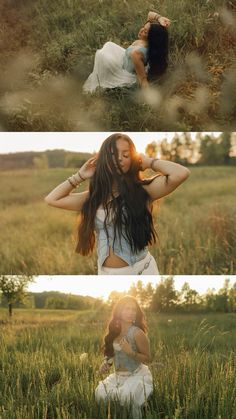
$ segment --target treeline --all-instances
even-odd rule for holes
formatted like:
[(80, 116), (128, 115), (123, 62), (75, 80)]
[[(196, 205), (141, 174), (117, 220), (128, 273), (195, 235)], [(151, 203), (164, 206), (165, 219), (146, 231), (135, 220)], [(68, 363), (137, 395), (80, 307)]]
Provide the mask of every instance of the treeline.
[[(168, 313), (185, 313), (211, 312), (234, 313), (236, 312), (236, 282), (232, 285), (230, 284), (230, 280), (226, 279), (222, 288), (217, 292), (210, 288), (204, 295), (200, 295), (196, 290), (192, 289), (186, 281), (180, 291), (175, 290), (174, 277), (169, 277), (167, 278), (162, 278), (155, 287), (150, 283), (144, 285), (141, 280), (131, 286), (128, 292), (128, 294), (136, 297), (142, 307), (153, 312)], [(111, 306), (121, 297), (127, 293), (122, 293), (114, 291), (109, 295), (108, 304)], [(203, 279), (199, 278), (199, 282)]]
[[(205, 294), (201, 295), (186, 282), (183, 285), (179, 292), (175, 288), (174, 277), (163, 277), (155, 286), (150, 282), (146, 285), (140, 280), (133, 284), (128, 291), (122, 292), (112, 291), (106, 303), (100, 299), (87, 296), (68, 294), (55, 291), (37, 293), (27, 292), (26, 287), (29, 282), (28, 278), (19, 277), (15, 278), (0, 276), (0, 307), (6, 307), (10, 308), (9, 312), (10, 316), (12, 312), (12, 305), (16, 308), (57, 309), (82, 310), (112, 307), (119, 298), (127, 294), (134, 296), (139, 302), (142, 307), (151, 312), (170, 313), (192, 313), (209, 312), (236, 313), (236, 281), (232, 285), (229, 279), (226, 279), (221, 289), (217, 292), (213, 289), (209, 289)], [(199, 277), (199, 281), (203, 280)]]
[(210, 133), (205, 134), (201, 133), (197, 133), (195, 139), (192, 140), (191, 133), (187, 132), (182, 133), (175, 133), (171, 141), (164, 139), (160, 142), (154, 141), (146, 146), (146, 152), (149, 156), (154, 157), (158, 156), (162, 159), (170, 160), (181, 164), (190, 165), (227, 165), (231, 164), (236, 165), (236, 133), (224, 132), (217, 136)]
[[(236, 165), (236, 133), (224, 132), (217, 137), (209, 133), (205, 135), (201, 133), (197, 133), (195, 139), (191, 138), (191, 133), (187, 132), (183, 133), (175, 133), (171, 141), (164, 139), (159, 142), (154, 141), (147, 145), (146, 150), (146, 154), (153, 157), (157, 156), (164, 159), (187, 165)], [(93, 155), (91, 153), (71, 152), (61, 149), (56, 150), (49, 150), (42, 152), (24, 152), (4, 154), (0, 154), (0, 170), (27, 169), (41, 169), (56, 168), (79, 167)]]
[[(101, 300), (90, 296), (83, 296), (63, 293), (55, 291), (49, 291), (51, 292), (33, 293), (30, 292), (25, 295), (24, 299), (20, 300), (14, 302), (14, 308), (24, 308), (47, 309), (57, 309), (80, 310), (84, 310), (97, 308), (103, 304)], [(9, 302), (4, 296), (0, 297), (0, 307), (8, 307)]]
[(61, 149), (56, 149), (54, 150), (47, 150), (43, 152), (21, 152), (5, 154), (0, 154), (0, 169), (3, 170), (26, 169), (41, 169), (56, 168), (79, 167), (91, 157), (91, 153), (72, 152)]

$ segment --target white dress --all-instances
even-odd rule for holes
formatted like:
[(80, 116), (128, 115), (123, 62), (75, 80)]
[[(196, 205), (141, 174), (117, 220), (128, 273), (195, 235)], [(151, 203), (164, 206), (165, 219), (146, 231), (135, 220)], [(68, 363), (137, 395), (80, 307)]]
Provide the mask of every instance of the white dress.
[(121, 373), (117, 372), (110, 375), (102, 381), (100, 381), (95, 391), (95, 397), (97, 401), (103, 400), (107, 401), (111, 399), (117, 400), (122, 406), (126, 403), (131, 403), (132, 409), (133, 419), (142, 419), (141, 407), (146, 401), (150, 395), (153, 391), (153, 381), (151, 373), (149, 369), (146, 365), (142, 364), (132, 373), (127, 372)]
[[(131, 405), (132, 411), (132, 419), (141, 419), (142, 417), (141, 407), (147, 400), (150, 395), (153, 391), (153, 381), (151, 373), (147, 366), (129, 357), (122, 349), (119, 342), (113, 342), (114, 354), (114, 364), (117, 371), (101, 381), (99, 383), (95, 391), (95, 397), (97, 401), (102, 400), (106, 402), (111, 399), (117, 401), (122, 405), (127, 404)], [(128, 329), (125, 338), (131, 346), (131, 348), (137, 352), (137, 347), (134, 335), (135, 331), (139, 329), (138, 327), (132, 324)], [(127, 371), (119, 371), (119, 367), (124, 367)]]
[(130, 86), (136, 83), (137, 81), (136, 75), (124, 69), (123, 66), (126, 49), (112, 42), (107, 42), (103, 47), (96, 51), (93, 71), (90, 75), (86, 81), (83, 86), (83, 91), (93, 93), (98, 87), (107, 88), (112, 88), (119, 87)]

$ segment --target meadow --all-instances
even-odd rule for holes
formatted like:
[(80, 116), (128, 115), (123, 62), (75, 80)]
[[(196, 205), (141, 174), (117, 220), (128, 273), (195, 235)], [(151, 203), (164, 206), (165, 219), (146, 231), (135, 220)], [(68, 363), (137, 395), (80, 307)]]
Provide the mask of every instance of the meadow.
[[(149, 131), (203, 131), (234, 130), (235, 126), (235, 15), (235, 3), (227, 0), (217, 0), (213, 2), (204, 0), (180, 0), (176, 1), (168, 0), (152, 3), (146, 0), (113, 1), (103, 0), (51, 0), (19, 1), (2, 0), (0, 7), (0, 24), (3, 29), (0, 50), (0, 67), (2, 71), (0, 86), (0, 123), (2, 130), (17, 131)], [(139, 28), (144, 24), (149, 10), (156, 10), (173, 21), (169, 30), (170, 38), (170, 50), (169, 69), (164, 79), (143, 96), (136, 87), (98, 92), (92, 95), (82, 95), (82, 85), (92, 70), (95, 52), (107, 41), (112, 41), (126, 48), (136, 39)]]
[[(101, 310), (84, 312), (54, 310), (27, 310), (15, 309), (12, 321), (8, 321), (6, 311), (0, 310), (0, 408), (1, 419), (32, 419), (53, 418), (100, 419), (131, 419), (129, 407), (121, 407), (114, 403), (110, 407), (110, 416), (107, 406), (95, 404), (94, 391), (101, 377), (98, 370), (102, 360), (101, 345), (109, 312)], [(233, 419), (236, 407), (235, 346), (236, 348), (235, 314), (211, 315), (171, 315), (149, 314), (148, 319), (152, 361), (150, 365), (154, 380), (154, 392), (148, 403), (145, 419), (178, 419), (182, 418), (207, 419)]]
[[(157, 261), (159, 269), (161, 275), (199, 274), (235, 274), (236, 268), (236, 197), (233, 193), (235, 186), (235, 167), (221, 166), (217, 167), (197, 167), (191, 168), (191, 177), (171, 195), (163, 199), (154, 206), (154, 219), (158, 234), (158, 242), (149, 249)], [(30, 274), (34, 275), (45, 274), (53, 275), (62, 274), (97, 274), (95, 251), (92, 256), (85, 257), (75, 253), (75, 247), (78, 218), (76, 213), (47, 206), (43, 198), (58, 184), (67, 178), (75, 170), (71, 169), (36, 169), (34, 170), (18, 170), (1, 172), (1, 194), (0, 213), (1, 221), (0, 266), (0, 274)], [(87, 187), (84, 183), (79, 190)]]

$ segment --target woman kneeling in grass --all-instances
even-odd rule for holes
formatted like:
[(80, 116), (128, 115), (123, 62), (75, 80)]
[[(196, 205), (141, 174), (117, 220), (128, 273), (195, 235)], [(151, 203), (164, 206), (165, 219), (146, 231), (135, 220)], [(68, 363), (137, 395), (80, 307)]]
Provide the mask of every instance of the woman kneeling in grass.
[(150, 361), (150, 356), (149, 341), (146, 332), (147, 328), (144, 314), (137, 301), (133, 296), (125, 296), (118, 301), (115, 306), (112, 313), (112, 317), (108, 325), (108, 331), (104, 339), (104, 353), (105, 357), (100, 369), (101, 374), (108, 372), (114, 362), (115, 371), (99, 383), (95, 391), (95, 396), (97, 401), (102, 401), (117, 400), (121, 405), (128, 404), (132, 406), (132, 414), (134, 419), (142, 417), (141, 408), (146, 402), (153, 389), (153, 381), (151, 373), (147, 365)]

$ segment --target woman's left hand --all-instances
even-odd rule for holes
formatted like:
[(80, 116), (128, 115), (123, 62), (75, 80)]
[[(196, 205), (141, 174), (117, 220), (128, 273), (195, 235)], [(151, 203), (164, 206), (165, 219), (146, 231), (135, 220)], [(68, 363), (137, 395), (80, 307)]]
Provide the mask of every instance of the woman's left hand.
[(151, 163), (153, 159), (149, 157), (142, 153), (139, 154), (140, 165), (140, 169), (143, 171), (147, 169), (148, 168), (150, 168)]
[(133, 351), (131, 346), (127, 340), (125, 339), (127, 338), (123, 338), (119, 343), (122, 350), (126, 353), (127, 353), (127, 355), (131, 354)]

